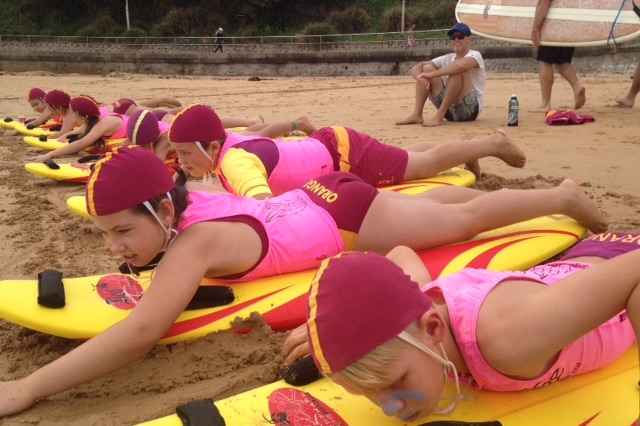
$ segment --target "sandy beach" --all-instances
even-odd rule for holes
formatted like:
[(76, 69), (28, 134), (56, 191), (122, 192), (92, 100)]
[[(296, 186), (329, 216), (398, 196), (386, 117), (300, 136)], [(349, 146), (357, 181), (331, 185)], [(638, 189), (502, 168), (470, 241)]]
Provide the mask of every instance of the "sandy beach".
[[(271, 78), (248, 82), (249, 76), (233, 78), (115, 74), (96, 76), (35, 73), (0, 73), (0, 117), (33, 116), (25, 99), (29, 88), (62, 89), (73, 95), (89, 94), (106, 103), (124, 96), (139, 100), (163, 96), (175, 97), (185, 104), (201, 102), (213, 105), (221, 115), (248, 116), (261, 115), (268, 122), (290, 120), (306, 114), (316, 126), (345, 125), (370, 134), (387, 143), (403, 146), (422, 141), (440, 142), (481, 137), (503, 127), (527, 154), (527, 165), (522, 169), (512, 169), (494, 158), (480, 161), (484, 175), (474, 186), (481, 189), (549, 187), (568, 177), (577, 180), (602, 209), (610, 222), (610, 230), (640, 231), (640, 196), (636, 162), (640, 157), (640, 140), (637, 136), (640, 102), (633, 108), (618, 108), (613, 99), (626, 93), (631, 82), (629, 74), (578, 75), (586, 88), (587, 104), (578, 112), (594, 116), (594, 123), (565, 126), (547, 126), (543, 114), (529, 112), (541, 101), (537, 74), (489, 74), (483, 112), (475, 123), (448, 123), (432, 129), (416, 125), (398, 126), (393, 123), (409, 115), (413, 105), (414, 83), (410, 76), (331, 78)], [(220, 399), (277, 380), (283, 334), (274, 333), (259, 323), (249, 335), (225, 333), (181, 344), (156, 347), (146, 358), (111, 376), (46, 399), (24, 413), (0, 420), (1, 425), (122, 425), (133, 424), (172, 413), (176, 405), (205, 397)], [(66, 198), (84, 193), (82, 185), (61, 183), (27, 174), (22, 166), (34, 156), (20, 137), (0, 133), (0, 237), (4, 242), (0, 247), (0, 279), (35, 279), (43, 269), (57, 269), (69, 277), (115, 272), (121, 260), (109, 253), (101, 237), (88, 222), (66, 210)], [(0, 380), (20, 378), (72, 349), (79, 343), (45, 335), (0, 320)], [(568, 84), (557, 76), (552, 99), (556, 108), (571, 108), (574, 97)], [(516, 92), (520, 102), (520, 126), (506, 128), (508, 100)], [(426, 107), (425, 120), (433, 113), (433, 106)]]

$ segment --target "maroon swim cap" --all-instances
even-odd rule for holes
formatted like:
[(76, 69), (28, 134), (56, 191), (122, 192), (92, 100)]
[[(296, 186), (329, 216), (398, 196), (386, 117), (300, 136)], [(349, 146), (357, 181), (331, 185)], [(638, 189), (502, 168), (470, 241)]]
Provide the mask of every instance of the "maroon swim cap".
[(70, 100), (70, 96), (65, 92), (61, 90), (56, 89), (50, 91), (45, 95), (44, 102), (49, 105), (53, 107), (69, 107)]
[(70, 104), (71, 109), (81, 115), (87, 117), (100, 117), (100, 110), (98, 105), (94, 99), (89, 96), (81, 95), (71, 99)]
[(107, 154), (96, 163), (87, 183), (86, 188), (86, 205), (88, 213), (92, 216), (100, 216), (107, 215), (131, 208), (168, 192), (175, 188), (175, 183), (172, 178), (167, 167), (161, 159), (149, 151), (134, 145), (123, 147), (117, 147)]
[(39, 88), (33, 88), (29, 91), (27, 99), (28, 101), (33, 100), (40, 99), (44, 100), (46, 93), (45, 91)]
[(181, 112), (177, 114), (171, 124), (168, 134), (170, 142), (177, 143), (209, 142), (222, 140), (226, 137), (226, 133), (219, 117), (211, 107), (201, 104), (194, 104), (184, 108)]
[(325, 374), (337, 372), (352, 364), (379, 346), (395, 337), (430, 308), (433, 300), (421, 291), (419, 285), (414, 281), (397, 265), (383, 256), (373, 253), (347, 252), (323, 261), (312, 282), (309, 294), (307, 328), (311, 352), (320, 371)]
[(151, 144), (158, 139), (160, 132), (158, 121), (154, 114), (149, 110), (140, 110), (131, 115), (127, 123), (126, 131), (127, 137), (132, 144), (135, 145), (143, 146)]

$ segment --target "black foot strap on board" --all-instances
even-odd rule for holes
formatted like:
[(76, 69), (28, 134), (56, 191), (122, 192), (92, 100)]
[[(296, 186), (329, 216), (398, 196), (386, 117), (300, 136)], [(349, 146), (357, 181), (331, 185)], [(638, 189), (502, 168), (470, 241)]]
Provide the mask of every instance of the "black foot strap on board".
[(203, 399), (183, 404), (176, 408), (176, 413), (184, 426), (227, 426), (224, 419), (211, 399)]
[(48, 159), (44, 161), (44, 164), (48, 166), (51, 169), (56, 170), (60, 169), (60, 166), (52, 159)]
[(91, 155), (87, 155), (82, 157), (77, 160), (78, 163), (88, 163), (97, 161), (101, 156), (100, 154), (93, 154)]
[(65, 293), (62, 281), (62, 273), (54, 270), (44, 270), (38, 274), (38, 297), (37, 301), (39, 305), (50, 308), (61, 308), (65, 306)]
[(48, 139), (47, 140), (47, 135), (40, 135), (38, 138), (38, 140), (42, 142), (46, 142)]
[(421, 424), (417, 426), (502, 426), (502, 423), (498, 421), (470, 422), (468, 421), (460, 421), (450, 420), (452, 421), (444, 420), (440, 420), (438, 421), (432, 421)]
[(306, 356), (290, 365), (286, 366), (281, 369), (281, 373), (282, 377), (285, 382), (294, 386), (302, 386), (313, 382), (321, 378), (322, 376), (311, 356)]
[(184, 310), (191, 310), (208, 308), (222, 306), (230, 304), (235, 300), (235, 296), (231, 287), (214, 285), (216, 286), (200, 286), (187, 306)]
[[(231, 287), (214, 285), (216, 286), (200, 286), (187, 306), (184, 310), (191, 310), (209, 308), (222, 306), (230, 304), (235, 300), (235, 296)], [(124, 262), (118, 267), (121, 274), (132, 274), (139, 275), (140, 272), (155, 269), (165, 253), (161, 252), (152, 259), (147, 265), (140, 267), (134, 267)]]
[(13, 118), (9, 117), (5, 117), (3, 121), (7, 123), (14, 121), (13, 120)]

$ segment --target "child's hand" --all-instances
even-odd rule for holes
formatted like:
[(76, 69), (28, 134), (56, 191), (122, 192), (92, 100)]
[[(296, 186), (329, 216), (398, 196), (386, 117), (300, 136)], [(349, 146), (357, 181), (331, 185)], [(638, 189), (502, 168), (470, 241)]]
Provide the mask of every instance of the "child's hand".
[(42, 154), (33, 158), (33, 161), (36, 162), (43, 162), (51, 158), (49, 155), (50, 154)]

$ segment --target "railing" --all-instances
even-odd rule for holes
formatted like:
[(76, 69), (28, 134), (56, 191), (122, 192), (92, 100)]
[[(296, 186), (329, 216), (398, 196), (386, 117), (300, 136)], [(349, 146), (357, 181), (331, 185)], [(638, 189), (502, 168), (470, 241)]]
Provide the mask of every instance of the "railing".
[[(66, 44), (70, 43), (90, 45), (99, 44), (119, 45), (124, 46), (138, 45), (169, 46), (216, 46), (216, 37), (99, 37), (65, 36), (21, 35), (0, 35), (0, 43), (16, 42), (27, 44)], [(305, 35), (271, 36), (224, 37), (224, 45), (234, 46), (261, 45), (285, 45), (310, 44), (321, 45), (325, 43), (333, 45), (370, 44), (395, 44), (399, 42), (406, 43), (406, 33), (391, 32), (383, 33), (344, 34), (326, 35)], [(416, 42), (423, 40), (430, 40), (445, 39), (445, 29), (424, 31), (416, 31), (415, 36)]]

